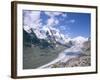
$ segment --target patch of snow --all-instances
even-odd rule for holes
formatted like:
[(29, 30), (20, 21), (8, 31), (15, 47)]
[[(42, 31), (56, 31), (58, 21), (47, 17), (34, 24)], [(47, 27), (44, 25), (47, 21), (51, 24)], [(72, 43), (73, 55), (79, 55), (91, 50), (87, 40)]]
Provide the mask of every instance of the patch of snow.
[(30, 31), (31, 28), (28, 26), (24, 26), (24, 30), (28, 33), (31, 33), (31, 29)]
[(72, 39), (72, 40), (75, 44), (77, 47), (83, 47), (83, 43), (89, 39), (81, 36), (79, 36)]

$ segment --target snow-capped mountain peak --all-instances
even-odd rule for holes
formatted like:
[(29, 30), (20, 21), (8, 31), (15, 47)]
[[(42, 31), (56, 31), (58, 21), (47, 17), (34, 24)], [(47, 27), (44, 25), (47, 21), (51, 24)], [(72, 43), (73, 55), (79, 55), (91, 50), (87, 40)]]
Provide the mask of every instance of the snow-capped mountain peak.
[(89, 38), (81, 37), (83, 36), (79, 36), (72, 39), (72, 40), (75, 44), (76, 45), (80, 47), (82, 47), (84, 42), (89, 40), (87, 39)]
[(23, 28), (27, 33), (31, 33), (31, 27), (27, 26), (24, 26)]
[(51, 40), (59, 43), (63, 45), (71, 45), (68, 43), (71, 43), (77, 46), (78, 47), (82, 47), (84, 42), (89, 40), (87, 39), (89, 38), (86, 38), (82, 36), (78, 36), (74, 38), (66, 37), (66, 35), (61, 33), (60, 30), (56, 29), (58, 28), (43, 26), (45, 27), (40, 28), (37, 28), (35, 29), (28, 26), (24, 26), (24, 30), (28, 33), (31, 33), (33, 31), (37, 37), (38, 39), (42, 39)]

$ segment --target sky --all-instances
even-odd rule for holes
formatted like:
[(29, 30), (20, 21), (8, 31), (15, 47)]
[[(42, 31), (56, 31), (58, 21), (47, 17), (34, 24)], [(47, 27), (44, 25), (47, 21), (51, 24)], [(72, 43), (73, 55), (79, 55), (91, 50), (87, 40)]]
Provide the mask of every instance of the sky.
[(60, 32), (64, 34), (73, 38), (74, 37), (81, 36), (86, 37), (90, 37), (90, 36), (91, 20), (90, 22), (91, 18), (91, 14), (87, 13), (79, 13), (69, 12), (65, 12), (49, 11), (38, 11), (30, 10), (32, 11), (28, 10), (23, 10), (23, 25), (25, 26), (29, 26), (33, 28), (39, 28), (48, 27), (52, 27), (57, 29), (61, 31)]

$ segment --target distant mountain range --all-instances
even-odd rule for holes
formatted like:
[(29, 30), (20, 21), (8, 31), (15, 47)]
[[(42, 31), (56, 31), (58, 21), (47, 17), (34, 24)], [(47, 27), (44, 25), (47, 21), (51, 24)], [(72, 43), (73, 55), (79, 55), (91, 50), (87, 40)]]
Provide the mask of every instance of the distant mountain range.
[(58, 46), (59, 45), (65, 46), (70, 48), (71, 46), (75, 45), (79, 45), (79, 47), (82, 47), (81, 43), (83, 43), (89, 40), (88, 38), (83, 38), (85, 37), (80, 36), (73, 38), (71, 38), (63, 34), (57, 29), (52, 27), (48, 27), (38, 28), (39, 27), (35, 28), (32, 28), (28, 26), (24, 26), (23, 31), (23, 42), (25, 46), (33, 46), (31, 45), (35, 46), (39, 46), (41, 48), (53, 48)]

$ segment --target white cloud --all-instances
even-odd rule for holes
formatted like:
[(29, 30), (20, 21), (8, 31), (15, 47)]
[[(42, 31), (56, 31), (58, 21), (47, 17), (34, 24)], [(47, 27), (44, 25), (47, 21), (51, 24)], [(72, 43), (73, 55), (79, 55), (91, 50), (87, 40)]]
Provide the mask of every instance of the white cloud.
[(67, 17), (67, 14), (64, 14), (63, 12), (62, 17)]
[(34, 28), (36, 28), (42, 25), (41, 24), (40, 13), (42, 12), (38, 11), (30, 11), (26, 10), (28, 11), (24, 11), (24, 17), (23, 15), (24, 19), (24, 26), (28, 26)]
[(59, 24), (59, 19), (58, 21), (55, 17), (51, 17), (47, 20), (47, 24), (45, 26), (53, 27), (54, 26), (58, 24)]
[[(66, 15), (68, 14), (66, 14), (62, 12), (46, 12), (44, 13), (50, 17), (47, 21), (47, 24), (45, 26), (53, 27), (58, 24), (60, 23), (59, 19), (57, 19), (57, 15), (58, 16), (64, 17), (62, 19), (68, 16)], [(59, 30), (66, 30), (65, 26), (58, 26), (62, 29)], [(66, 34), (66, 37), (70, 36), (68, 35), (70, 34)]]
[(75, 19), (71, 19), (70, 22), (73, 23), (75, 22)]
[(55, 12), (49, 11), (51, 12), (46, 12), (44, 13), (50, 17), (53, 17), (58, 16), (62, 14), (62, 12)]
[(49, 18), (47, 21), (47, 25), (50, 26), (52, 26), (54, 23), (55, 19), (53, 18)]
[(65, 26), (60, 26), (61, 31), (62, 30), (66, 30)]
[(40, 11), (30, 11), (32, 12), (28, 15), (30, 16), (32, 21), (35, 21), (39, 19), (40, 17)]
[(63, 14), (61, 13), (63, 12), (54, 12), (53, 14), (58, 16), (59, 15)]
[(75, 19), (69, 19), (71, 20), (68, 20), (67, 19), (66, 24), (71, 23), (75, 23)]
[(52, 14), (52, 12), (45, 12), (46, 15), (51, 16)]
[(50, 17), (53, 17), (61, 15), (61, 16), (65, 18), (66, 16), (67, 18), (67, 14), (66, 14), (62, 12), (55, 12), (51, 11), (53, 12), (49, 11), (51, 12), (46, 12), (44, 13)]
[(56, 19), (55, 22), (55, 24), (59, 24), (59, 20)]
[(60, 12), (55, 12), (51, 11), (49, 12), (50, 11), (44, 13), (50, 17), (47, 21), (47, 24), (44, 26), (48, 26), (53, 27), (55, 25), (59, 24), (59, 21), (56, 16), (62, 15), (64, 13)]

